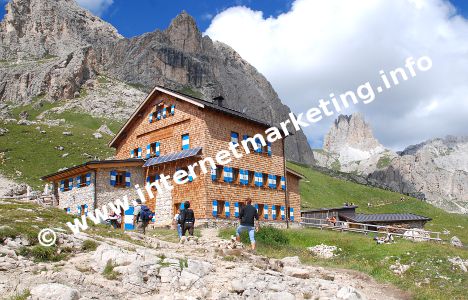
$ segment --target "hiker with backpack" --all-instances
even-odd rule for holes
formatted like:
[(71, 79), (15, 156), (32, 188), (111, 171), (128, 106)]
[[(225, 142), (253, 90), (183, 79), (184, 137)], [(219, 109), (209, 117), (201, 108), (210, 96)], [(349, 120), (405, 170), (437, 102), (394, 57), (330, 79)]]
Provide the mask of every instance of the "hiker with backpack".
[(184, 208), (181, 212), (179, 218), (180, 218), (180, 222), (182, 229), (182, 236), (185, 236), (186, 231), (188, 230), (190, 236), (193, 236), (194, 234), (195, 215), (192, 209), (190, 209), (190, 203), (191, 202), (187, 201), (184, 204)]
[(251, 198), (246, 198), (246, 204), (241, 210), (239, 214), (240, 224), (236, 231), (236, 240), (240, 243), (240, 234), (244, 231), (248, 231), (252, 250), (256, 249), (255, 235), (255, 231), (258, 231), (258, 228), (255, 227), (255, 218), (258, 222), (259, 216), (256, 208), (251, 204), (252, 202)]
[(137, 231), (142, 233), (145, 234), (146, 232), (146, 228), (152, 219), (154, 215), (154, 214), (146, 205), (142, 205), (140, 198), (135, 201), (137, 202), (137, 206), (135, 206), (134, 211), (134, 227), (136, 224)]

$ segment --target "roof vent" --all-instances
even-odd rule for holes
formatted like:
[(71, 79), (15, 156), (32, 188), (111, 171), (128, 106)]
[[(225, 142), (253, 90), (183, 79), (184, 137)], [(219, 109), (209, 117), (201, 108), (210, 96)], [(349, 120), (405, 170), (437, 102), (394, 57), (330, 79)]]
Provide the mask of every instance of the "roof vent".
[(224, 97), (220, 95), (218, 96), (213, 98), (213, 103), (217, 105), (218, 106), (223, 107), (223, 103)]

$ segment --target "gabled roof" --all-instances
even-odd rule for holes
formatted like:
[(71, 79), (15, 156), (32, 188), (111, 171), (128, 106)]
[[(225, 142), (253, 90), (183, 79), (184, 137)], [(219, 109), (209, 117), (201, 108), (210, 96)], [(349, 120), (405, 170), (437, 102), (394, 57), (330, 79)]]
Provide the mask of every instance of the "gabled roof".
[(109, 143), (109, 147), (114, 147), (119, 138), (125, 131), (129, 126), (138, 114), (145, 106), (150, 100), (153, 94), (158, 91), (172, 96), (183, 101), (190, 103), (203, 109), (206, 108), (215, 110), (234, 117), (240, 118), (259, 125), (263, 126), (267, 128), (271, 127), (271, 125), (267, 123), (254, 118), (248, 116), (242, 113), (225, 107), (219, 106), (209, 101), (198, 98), (185, 94), (166, 88), (160, 86), (156, 86), (145, 98), (123, 126), (119, 131)]
[(135, 166), (142, 166), (144, 162), (144, 159), (130, 158), (132, 159), (118, 160), (99, 160), (86, 162), (82, 164), (67, 168), (54, 173), (41, 177), (41, 180), (48, 181), (53, 181), (64, 178), (68, 178), (75, 175), (94, 169), (97, 169), (101, 167), (111, 167), (116, 166), (114, 167)]
[(410, 213), (386, 213), (382, 214), (347, 214), (342, 216), (352, 222), (360, 223), (377, 222), (393, 222), (416, 221), (428, 221), (433, 220), (430, 218)]

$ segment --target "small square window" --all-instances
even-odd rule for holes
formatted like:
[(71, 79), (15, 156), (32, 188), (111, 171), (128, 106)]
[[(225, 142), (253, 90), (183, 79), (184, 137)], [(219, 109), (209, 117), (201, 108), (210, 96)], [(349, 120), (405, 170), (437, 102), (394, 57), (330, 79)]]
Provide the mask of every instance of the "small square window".
[(125, 187), (125, 178), (126, 172), (124, 171), (117, 171), (116, 174), (116, 179), (115, 186), (118, 187)]
[(78, 186), (82, 187), (86, 186), (86, 174), (82, 174), (81, 176), (80, 174), (80, 185)]
[(232, 173), (233, 179), (233, 183), (235, 184), (239, 184), (240, 182), (239, 169), (235, 168), (233, 168)]
[(233, 132), (232, 130), (231, 135), (231, 142), (234, 143), (239, 143), (239, 134), (237, 132)]

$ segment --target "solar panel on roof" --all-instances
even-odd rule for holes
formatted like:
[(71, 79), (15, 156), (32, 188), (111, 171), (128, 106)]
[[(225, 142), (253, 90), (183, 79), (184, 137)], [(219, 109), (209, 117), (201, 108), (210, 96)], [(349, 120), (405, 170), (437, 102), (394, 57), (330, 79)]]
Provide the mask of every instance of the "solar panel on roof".
[(201, 152), (202, 148), (203, 147), (196, 147), (196, 148), (185, 150), (175, 153), (173, 153), (166, 155), (158, 157), (154, 157), (147, 160), (143, 166), (143, 167), (147, 167), (159, 164), (177, 160), (190, 157), (197, 155)]

